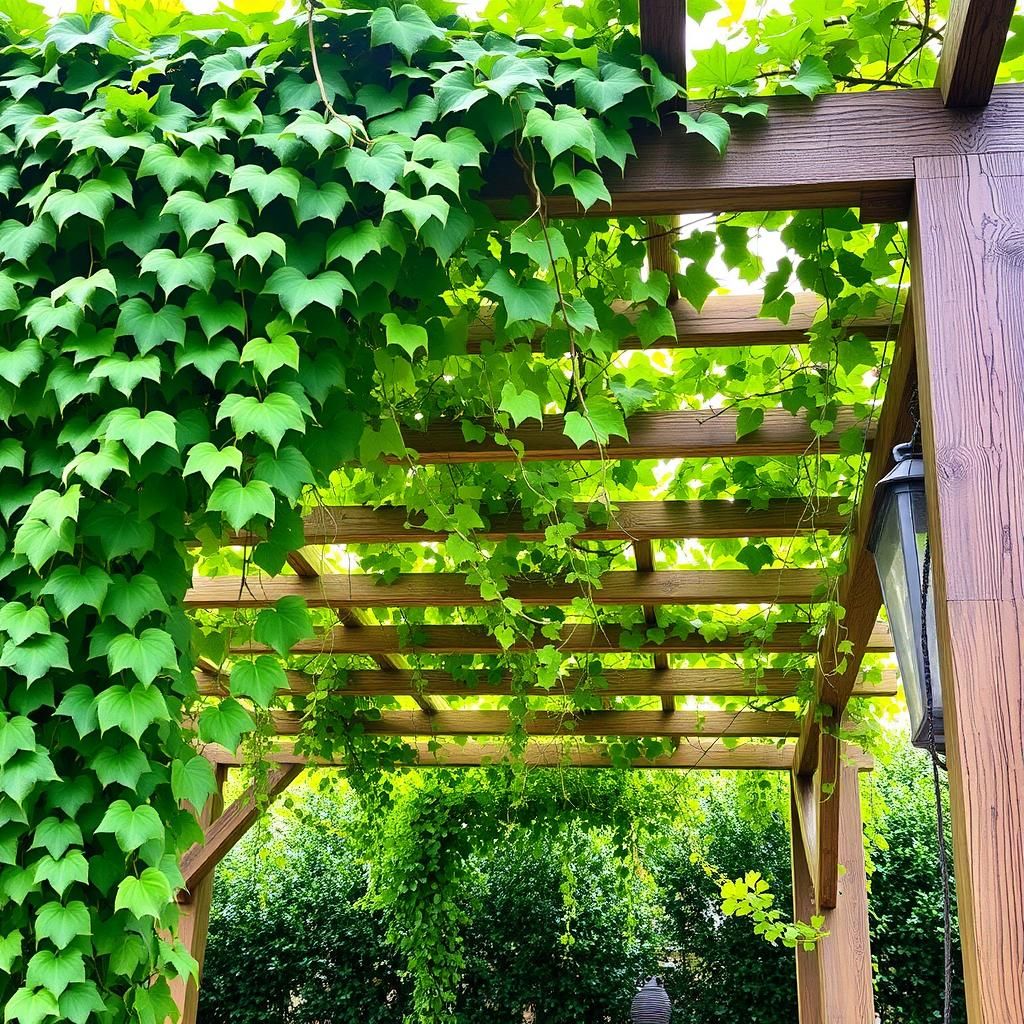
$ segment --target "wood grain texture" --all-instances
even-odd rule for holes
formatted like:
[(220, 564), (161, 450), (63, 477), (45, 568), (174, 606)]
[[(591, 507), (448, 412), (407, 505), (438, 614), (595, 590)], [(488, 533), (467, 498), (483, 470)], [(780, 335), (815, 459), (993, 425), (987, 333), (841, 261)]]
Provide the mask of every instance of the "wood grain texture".
[[(728, 747), (717, 741), (690, 739), (681, 741), (673, 752), (656, 759), (637, 759), (632, 762), (632, 768), (724, 770), (789, 770), (792, 765), (792, 744), (784, 745), (754, 741)], [(555, 741), (534, 740), (527, 744), (521, 761), (528, 766), (552, 767), (608, 768), (611, 762), (603, 746), (567, 739)], [(509, 757), (508, 747), (500, 743), (480, 743), (470, 740), (463, 744), (443, 744), (435, 750), (426, 742), (412, 745), (415, 752), (414, 767), (439, 767), (460, 768), (498, 762)], [(303, 765), (310, 763), (326, 766), (345, 766), (342, 760), (309, 759), (295, 753), (292, 743), (282, 740), (268, 758), (274, 763)], [(216, 745), (206, 745), (203, 753), (215, 763), (234, 766), (241, 762), (238, 755)], [(862, 753), (855, 759), (860, 770), (870, 770), (873, 763), (869, 756)]]
[(1015, 6), (1014, 0), (951, 0), (940, 56), (937, 84), (941, 90), (945, 104), (950, 107), (981, 107), (989, 103)]
[[(705, 696), (784, 697), (796, 695), (802, 685), (798, 675), (770, 669), (755, 681), (750, 674), (738, 669), (666, 669), (609, 669), (601, 676), (604, 686), (576, 677), (564, 677), (553, 687), (531, 686), (524, 692), (537, 696), (570, 694), (581, 688), (599, 697), (636, 696)], [(522, 686), (506, 673), (493, 680), (487, 672), (478, 672), (470, 682), (440, 670), (357, 670), (348, 671), (328, 692), (336, 696), (413, 696), (417, 694), (464, 698), (487, 696), (506, 696), (522, 692)], [(898, 693), (898, 674), (889, 670), (878, 682), (859, 680), (854, 689), (854, 696), (870, 698), (892, 697)], [(228, 675), (212, 671), (196, 671), (197, 688), (201, 696), (228, 696)], [(293, 670), (287, 672), (288, 686), (276, 692), (281, 697), (309, 695), (313, 690), (316, 682), (312, 675)]]
[[(726, 157), (720, 157), (708, 143), (671, 125), (634, 136), (638, 156), (627, 163), (624, 175), (609, 173), (607, 181), (615, 214), (642, 217), (694, 213), (861, 207), (863, 212), (893, 220), (906, 219), (913, 189), (915, 158), (1015, 149), (1024, 135), (1024, 84), (997, 85), (987, 106), (980, 109), (947, 109), (939, 89), (850, 92), (818, 97), (812, 104), (800, 97), (768, 97), (770, 112), (764, 124), (736, 124)], [(496, 166), (486, 193), (498, 215), (512, 216), (525, 207), (526, 190), (520, 170), (510, 161), (503, 169)], [(574, 216), (581, 212), (570, 195), (551, 198), (548, 209), (552, 216)], [(590, 215), (607, 213), (608, 207), (602, 202), (591, 208)], [(695, 115), (714, 105), (691, 104)]]
[[(859, 427), (860, 421), (852, 409), (840, 409), (833, 432), (818, 438), (803, 419), (780, 409), (767, 409), (761, 428), (737, 440), (735, 411), (694, 410), (638, 413), (627, 419), (629, 440), (613, 436), (602, 450), (590, 442), (579, 448), (564, 432), (564, 421), (561, 415), (546, 415), (542, 425), (532, 421), (506, 433), (508, 437), (523, 444), (523, 453), (519, 458), (511, 448), (499, 444), (490, 436), (481, 443), (466, 441), (459, 421), (432, 421), (424, 432), (407, 426), (402, 430), (405, 444), (416, 453), (414, 459), (421, 464), (482, 462), (591, 461), (603, 459), (655, 459), (801, 455), (814, 453), (833, 454), (840, 452), (840, 436), (847, 430)], [(389, 454), (384, 461), (404, 464), (407, 459)]]
[[(810, 604), (824, 599), (821, 573), (811, 569), (765, 569), (756, 574), (745, 570), (688, 570), (653, 572), (613, 572), (603, 575), (599, 589), (561, 581), (510, 579), (504, 596), (520, 600), (526, 606), (568, 605), (584, 595), (598, 606), (763, 603)], [(457, 573), (414, 573), (400, 574), (388, 584), (371, 575), (325, 575), (310, 579), (298, 577), (196, 577), (183, 602), (187, 608), (249, 608), (270, 606), (283, 597), (300, 597), (312, 608), (478, 607), (493, 603), (481, 596), (479, 587)]]
[(662, 72), (669, 76), (680, 85), (685, 87), (687, 70), (686, 49), (686, 8), (684, 0), (639, 0), (639, 21), (641, 48), (644, 53), (654, 58)]
[[(530, 736), (544, 736), (721, 737), (788, 737), (797, 735), (800, 720), (792, 712), (734, 711), (592, 711), (575, 713), (532, 711), (524, 719), (524, 729)], [(456, 711), (446, 710), (427, 715), (418, 711), (381, 711), (378, 718), (362, 721), (362, 731), (368, 735), (399, 736), (505, 736), (512, 730), (512, 719), (508, 711)], [(271, 714), (276, 734), (284, 736), (298, 736), (303, 724), (303, 715), (297, 712), (275, 711)]]
[[(294, 644), (292, 653), (338, 656), (350, 655), (387, 656), (415, 654), (499, 654), (504, 649), (484, 627), (460, 625), (417, 626), (400, 632), (396, 626), (367, 625), (356, 628), (340, 627)], [(748, 634), (733, 631), (724, 638), (708, 641), (698, 634), (682, 639), (670, 635), (662, 644), (646, 642), (637, 647), (630, 639), (623, 643), (623, 631), (618, 626), (598, 627), (587, 624), (564, 626), (556, 644), (564, 654), (625, 652), (681, 654), (740, 653), (748, 650)], [(808, 635), (806, 623), (779, 623), (770, 639), (751, 648), (762, 653), (814, 653), (818, 638)], [(873, 654), (892, 651), (892, 640), (886, 624), (877, 623), (867, 650)], [(267, 653), (269, 647), (247, 641), (233, 641), (229, 648), (231, 653)], [(536, 646), (522, 640), (513, 645), (512, 651), (532, 650)], [(552, 642), (539, 636), (537, 643), (541, 645)]]
[[(250, 785), (205, 831), (205, 841), (190, 848), (183, 856), (180, 865), (186, 888), (190, 892), (211, 875), (215, 867), (253, 824), (266, 807), (259, 799), (254, 786)], [(301, 773), (302, 765), (286, 764), (272, 769), (268, 777), (266, 795), (268, 800), (273, 800)]]
[(937, 628), (943, 694), (960, 925), (968, 1017), (973, 1024), (993, 1024), (1024, 1019), (1024, 891), (1017, 882), (1024, 874), (1024, 456), (1024, 165), (1024, 153), (1004, 153), (978, 157), (920, 161), (912, 236), (915, 282), (914, 303)]
[[(798, 788), (805, 786), (805, 780), (794, 773), (791, 777), (791, 799), (790, 822), (793, 916), (795, 921), (809, 922), (818, 912), (814, 888), (816, 873), (812, 853), (815, 848), (814, 838), (806, 827), (804, 815), (806, 804)], [(824, 997), (822, 989), (818, 950), (805, 950), (799, 946), (795, 949), (798, 1024), (821, 1024), (824, 1014)]]
[[(635, 563), (639, 574), (653, 574), (656, 569), (653, 542), (649, 540), (642, 540), (633, 542)], [(645, 602), (642, 609), (645, 623), (649, 626), (657, 626), (657, 615), (655, 603)], [(653, 655), (654, 669), (659, 670), (669, 670), (669, 655), (659, 652)], [(675, 709), (675, 699), (673, 695), (663, 694), (661, 698), (662, 710), (669, 713)]]
[[(620, 350), (737, 347), (807, 344), (807, 332), (814, 323), (822, 307), (821, 297), (813, 293), (798, 293), (786, 325), (774, 318), (761, 317), (762, 296), (757, 294), (710, 295), (699, 313), (685, 300), (670, 301), (667, 306), (673, 318), (676, 333), (656, 339), (645, 347), (635, 335), (619, 339)], [(468, 353), (478, 353), (483, 344), (494, 342), (492, 307), (484, 306), (478, 318), (470, 325), (467, 346)], [(862, 333), (872, 339), (884, 338), (890, 329), (891, 310), (883, 307), (873, 316), (858, 319), (847, 325), (849, 331)], [(615, 311), (634, 322), (640, 311), (628, 303), (617, 301), (612, 304)], [(538, 333), (531, 342), (535, 351), (544, 351), (543, 331)]]

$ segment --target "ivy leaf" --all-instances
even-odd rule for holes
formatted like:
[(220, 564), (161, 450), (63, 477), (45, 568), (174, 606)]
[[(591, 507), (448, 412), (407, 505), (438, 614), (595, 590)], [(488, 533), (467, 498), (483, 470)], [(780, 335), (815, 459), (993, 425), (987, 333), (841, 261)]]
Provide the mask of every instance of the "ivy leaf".
[(303, 600), (295, 595), (279, 599), (273, 608), (260, 610), (254, 629), (254, 637), (257, 642), (268, 645), (282, 657), (286, 656), (294, 644), (300, 640), (312, 637), (314, 633), (308, 610)]
[(352, 202), (347, 190), (337, 182), (328, 182), (318, 188), (309, 178), (303, 178), (294, 205), (296, 224), (300, 226), (309, 221), (320, 218), (326, 220), (333, 226), (347, 205)]
[(621, 410), (609, 400), (600, 396), (594, 396), (587, 399), (586, 412), (571, 411), (565, 415), (564, 432), (579, 448), (588, 443), (606, 445), (612, 435), (628, 438), (628, 433)]
[(512, 381), (506, 381), (502, 388), (499, 409), (509, 413), (517, 427), (526, 419), (534, 418), (543, 423), (543, 413), (540, 399), (537, 394), (529, 390), (520, 391)]
[(232, 668), (230, 676), (230, 692), (232, 696), (250, 698), (262, 707), (267, 708), (278, 689), (287, 690), (287, 677), (284, 669), (275, 657), (263, 655), (251, 661), (244, 660), (236, 662)]
[(60, 858), (55, 858), (48, 854), (44, 855), (35, 865), (34, 882), (38, 884), (46, 882), (62, 897), (67, 888), (75, 882), (86, 884), (88, 880), (88, 863), (80, 850), (70, 850)]
[(172, 892), (166, 876), (154, 867), (146, 867), (138, 877), (128, 877), (122, 880), (118, 886), (115, 901), (115, 910), (125, 909), (139, 919), (147, 917), (158, 919), (172, 899)]
[(53, 46), (58, 53), (66, 54), (76, 47), (82, 45), (93, 46), (100, 50), (106, 50), (111, 39), (118, 19), (109, 14), (100, 14), (88, 21), (80, 14), (70, 14), (62, 17), (53, 23), (46, 34), (44, 41), (46, 47)]
[(222, 223), (237, 224), (241, 214), (238, 202), (225, 197), (208, 201), (196, 193), (188, 190), (174, 193), (169, 197), (160, 214), (171, 214), (177, 217), (187, 240), (200, 231), (210, 230)]
[(366, 183), (381, 193), (387, 193), (403, 174), (406, 162), (405, 150), (398, 145), (376, 140), (371, 152), (352, 146), (342, 154), (339, 160), (355, 184)]
[(242, 453), (236, 446), (228, 445), (221, 449), (209, 442), (201, 442), (190, 449), (183, 471), (184, 476), (199, 472), (211, 488), (222, 474), (229, 469), (239, 472), (242, 462)]
[(728, 122), (721, 116), (712, 112), (703, 112), (696, 118), (684, 111), (677, 111), (676, 115), (688, 134), (697, 134), (712, 144), (720, 154), (724, 154), (731, 134), (731, 129)]
[(280, 236), (269, 232), (261, 232), (251, 236), (235, 224), (222, 224), (213, 233), (203, 249), (215, 244), (223, 245), (236, 268), (243, 257), (248, 256), (254, 260), (261, 269), (272, 254), (276, 253), (282, 260), (286, 259), (286, 243)]
[(183, 286), (208, 292), (213, 284), (215, 277), (214, 261), (209, 254), (193, 248), (188, 250), (183, 256), (179, 257), (169, 249), (161, 248), (147, 253), (142, 259), (140, 265), (141, 271), (154, 273), (167, 298), (178, 288)]
[(757, 573), (767, 566), (771, 565), (775, 560), (775, 553), (769, 544), (754, 544), (748, 543), (736, 555), (737, 560), (744, 565), (753, 573)]
[(94, 365), (89, 374), (89, 380), (106, 380), (118, 391), (126, 397), (130, 396), (143, 380), (149, 380), (158, 383), (161, 375), (159, 358), (154, 355), (139, 356), (133, 359), (119, 352), (111, 356), (102, 358)]
[(309, 305), (316, 303), (333, 312), (341, 305), (345, 291), (355, 295), (355, 290), (350, 281), (337, 271), (325, 271), (314, 277), (308, 278), (295, 267), (281, 267), (268, 279), (263, 293), (277, 296), (288, 315), (294, 320)]
[(241, 353), (240, 363), (252, 363), (265, 381), (269, 380), (273, 373), (280, 368), (287, 367), (298, 370), (299, 364), (299, 350), (298, 345), (292, 336), (283, 332), (276, 334), (270, 338), (255, 338), (246, 343)]
[(743, 406), (738, 411), (736, 422), (736, 436), (738, 440), (758, 430), (764, 421), (764, 411), (763, 407)]
[(27, 965), (26, 982), (29, 986), (41, 986), (57, 997), (73, 982), (85, 982), (85, 964), (80, 951), (67, 949), (59, 951), (44, 949), (36, 952)]
[(828, 67), (820, 57), (812, 54), (803, 59), (796, 74), (785, 80), (785, 84), (791, 86), (809, 99), (813, 99), (820, 93), (834, 86), (834, 78)]
[(71, 667), (68, 661), (67, 644), (66, 638), (57, 634), (46, 634), (33, 636), (19, 644), (9, 641), (4, 645), (0, 659), (0, 667), (9, 668), (23, 677), (30, 684), (56, 670), (70, 671)]
[(611, 205), (611, 197), (602, 179), (595, 171), (587, 169), (575, 171), (570, 161), (560, 161), (554, 168), (554, 183), (556, 187), (569, 187), (577, 201), (586, 211), (599, 200)]
[(73, 983), (61, 994), (59, 1002), (59, 1013), (62, 1020), (67, 1020), (74, 1024), (86, 1024), (92, 1014), (101, 1014), (106, 1011), (106, 1005), (100, 996), (96, 986), (93, 982), (87, 981), (83, 983)]
[(14, 716), (0, 723), (0, 766), (4, 765), (12, 756), (20, 751), (35, 751), (36, 743), (34, 728), (31, 720), (23, 716)]
[(30, 850), (44, 848), (52, 856), (61, 857), (70, 846), (83, 846), (83, 836), (80, 827), (73, 821), (52, 816), (41, 821), (36, 828)]
[(618, 379), (612, 377), (608, 382), (611, 390), (623, 411), (624, 415), (628, 417), (656, 398), (657, 392), (652, 384), (644, 380), (639, 380), (629, 385)]
[(59, 780), (52, 762), (44, 748), (37, 747), (33, 750), (16, 752), (0, 769), (0, 790), (19, 807), (25, 802), (37, 785)]
[(326, 258), (328, 264), (339, 258), (345, 259), (354, 270), (370, 252), (381, 253), (382, 233), (379, 227), (368, 220), (361, 220), (354, 226), (341, 228), (328, 238)]
[(114, 190), (110, 185), (97, 179), (91, 179), (74, 191), (61, 189), (51, 194), (43, 205), (41, 213), (50, 215), (59, 229), (74, 215), (79, 215), (103, 224), (114, 207)]
[(235, 170), (231, 177), (228, 192), (246, 191), (251, 197), (261, 213), (268, 204), (276, 198), (284, 197), (293, 201), (297, 199), (303, 178), (292, 168), (279, 167), (269, 172), (263, 168), (253, 165), (242, 165)]
[(141, 847), (152, 840), (164, 840), (164, 826), (158, 813), (152, 806), (145, 804), (133, 808), (127, 801), (120, 799), (113, 802), (107, 809), (102, 819), (95, 829), (96, 833), (113, 833), (122, 851), (129, 853)]
[(45, 595), (52, 596), (62, 616), (66, 619), (75, 611), (82, 607), (90, 607), (97, 610), (101, 607), (110, 583), (110, 576), (98, 566), (92, 565), (81, 568), (71, 565), (65, 565), (55, 568), (49, 575), (41, 593)]
[(108, 416), (105, 422), (105, 435), (108, 440), (121, 440), (136, 459), (141, 459), (149, 449), (158, 444), (177, 450), (176, 431), (176, 423), (170, 415), (161, 411), (154, 411), (143, 417), (136, 408), (122, 408), (116, 410)]
[[(95, 700), (101, 735), (114, 727), (130, 736), (138, 743), (142, 735), (152, 723), (169, 720), (169, 714), (163, 697), (157, 688), (138, 682), (130, 690), (120, 685), (109, 687), (100, 693)], [(148, 657), (152, 663), (159, 655), (151, 651)], [(111, 672), (119, 671), (111, 665)], [(107, 660), (112, 660), (109, 651)]]
[(304, 433), (306, 424), (299, 406), (290, 395), (280, 392), (272, 392), (262, 401), (254, 397), (235, 394), (228, 394), (219, 407), (216, 419), (218, 425), (224, 417), (229, 418), (236, 436), (242, 438), (253, 432), (277, 450), (286, 431), (293, 430)]
[(275, 515), (275, 503), (273, 493), (266, 482), (259, 480), (251, 480), (245, 485), (233, 478), (226, 478), (218, 482), (208, 501), (208, 509), (223, 512), (230, 526), (236, 530), (240, 530), (256, 516), (262, 516), (272, 521)]
[(380, 320), (386, 331), (387, 344), (399, 346), (412, 360), (419, 348), (428, 349), (428, 337), (426, 329), (418, 325), (403, 323), (395, 313), (387, 313)]
[(145, 617), (156, 612), (169, 613), (168, 605), (156, 581), (150, 576), (144, 573), (139, 573), (131, 577), (117, 576), (110, 587), (102, 608), (103, 617), (112, 616), (131, 630)]
[(383, 209), (384, 216), (401, 212), (413, 227), (417, 235), (430, 220), (434, 219), (443, 227), (447, 220), (450, 210), (450, 204), (439, 196), (429, 195), (414, 199), (396, 190), (386, 193)]
[(79, 936), (92, 934), (90, 914), (83, 901), (74, 900), (64, 906), (57, 902), (49, 902), (40, 908), (35, 918), (35, 933), (37, 942), (45, 938), (53, 943), (57, 949), (64, 949)]
[(768, 104), (761, 101), (745, 101), (741, 103), (733, 102), (726, 103), (722, 108), (722, 114), (737, 116), (743, 118), (750, 117), (767, 118), (769, 110)]
[(607, 61), (599, 64), (597, 71), (587, 67), (580, 68), (573, 78), (577, 105), (589, 107), (600, 114), (621, 103), (627, 94), (637, 89), (644, 88), (646, 84), (638, 72), (630, 68)]
[(13, 349), (0, 349), (0, 377), (7, 381), (15, 387), (20, 387), (27, 378), (41, 369), (44, 359), (42, 348), (38, 340), (24, 337)]
[(42, 1024), (47, 1018), (59, 1016), (59, 1008), (56, 996), (45, 988), (36, 990), (26, 987), (21, 987), (13, 994), (4, 1009), (5, 1022), (18, 1020), (21, 1024)]
[(183, 344), (185, 337), (185, 321), (183, 312), (178, 306), (166, 305), (155, 311), (143, 297), (132, 297), (121, 305), (116, 328), (117, 337), (129, 336), (133, 338), (139, 351), (143, 355), (167, 342), (176, 345)]
[(171, 782), (172, 794), (176, 800), (184, 800), (191, 804), (193, 808), (200, 809), (204, 807), (208, 798), (216, 790), (216, 780), (212, 766), (206, 757), (196, 755), (186, 760), (174, 760), (171, 769)]
[(229, 697), (204, 709), (199, 716), (199, 735), (203, 742), (216, 743), (232, 751), (237, 749), (241, 736), (254, 729), (254, 723), (242, 705), (233, 698)]
[(216, 173), (230, 174), (234, 166), (233, 159), (227, 155), (221, 155), (211, 148), (187, 148), (179, 155), (164, 143), (156, 143), (148, 146), (143, 154), (138, 171), (138, 177), (156, 176), (168, 197), (184, 183), (194, 182), (204, 190)]
[(431, 39), (444, 39), (445, 33), (428, 16), (421, 7), (413, 4), (403, 4), (396, 13), (389, 7), (378, 7), (370, 17), (371, 46), (392, 45), (409, 61), (417, 50)]
[(557, 104), (553, 115), (540, 107), (535, 107), (527, 113), (523, 135), (528, 138), (538, 138), (552, 160), (570, 149), (590, 159), (595, 160), (595, 136), (587, 120), (579, 110), (564, 104)]
[(496, 296), (502, 301), (508, 321), (532, 321), (547, 325), (551, 322), (557, 300), (557, 294), (554, 287), (549, 283), (536, 278), (525, 278), (515, 279), (505, 268), (499, 268), (484, 286), (484, 291)]
[(83, 738), (98, 728), (98, 716), (96, 710), (95, 695), (91, 687), (86, 684), (77, 684), (65, 692), (54, 714), (71, 718), (80, 737)]
[(117, 748), (110, 745), (103, 745), (91, 762), (91, 766), (102, 786), (106, 787), (116, 783), (130, 790), (134, 790), (143, 774), (149, 769), (149, 761), (139, 748), (130, 743), (121, 748)]
[[(177, 656), (171, 636), (165, 631), (152, 627), (146, 629), (137, 637), (131, 633), (121, 633), (111, 641), (107, 651), (107, 658), (111, 673), (129, 671), (144, 684), (149, 685), (164, 671), (174, 672), (177, 668)], [(101, 705), (100, 716), (101, 728), (105, 731), (103, 710)], [(161, 707), (163, 698), (157, 693)], [(107, 689), (106, 694), (112, 693)]]

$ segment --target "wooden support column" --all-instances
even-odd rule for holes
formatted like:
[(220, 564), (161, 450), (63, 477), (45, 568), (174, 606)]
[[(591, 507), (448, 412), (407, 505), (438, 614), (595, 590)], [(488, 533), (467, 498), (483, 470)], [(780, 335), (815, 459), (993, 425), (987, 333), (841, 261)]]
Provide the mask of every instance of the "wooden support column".
[(936, 619), (950, 785), (954, 852), (968, 1019), (971, 1024), (999, 1024), (1024, 1020), (1024, 766), (1024, 318), (1024, 151), (917, 160), (917, 186), (912, 226), (915, 318)]
[[(206, 947), (214, 877), (210, 874), (195, 887), (188, 902), (179, 903), (179, 917), (178, 934), (181, 941), (197, 962), (201, 978)], [(198, 986), (195, 980), (174, 979), (171, 983), (171, 991), (180, 1012), (180, 1024), (196, 1024), (198, 1007)], [(223, 812), (224, 805), (223, 790), (227, 775), (227, 765), (217, 764), (215, 768), (217, 788), (198, 817), (205, 832)]]
[(840, 877), (835, 908), (822, 908), (815, 890), (814, 867), (808, 856), (808, 847), (813, 848), (814, 836), (806, 834), (810, 824), (802, 816), (815, 801), (801, 800), (800, 781), (795, 780), (791, 793), (791, 814), (794, 917), (805, 922), (816, 913), (824, 916), (824, 928), (829, 933), (812, 952), (796, 951), (799, 1024), (875, 1024), (863, 837), (857, 766), (844, 763), (835, 796), (839, 802), (842, 825), (840, 834), (839, 861), (845, 870)]

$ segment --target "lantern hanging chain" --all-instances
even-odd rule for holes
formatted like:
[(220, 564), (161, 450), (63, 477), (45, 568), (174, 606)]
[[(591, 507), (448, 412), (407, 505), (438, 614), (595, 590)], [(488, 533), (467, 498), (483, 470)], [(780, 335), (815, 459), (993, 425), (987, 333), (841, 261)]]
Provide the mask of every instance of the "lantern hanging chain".
[[(943, 766), (937, 747), (934, 717), (934, 705), (928, 639), (928, 621), (927, 616), (930, 575), (930, 543), (926, 536), (922, 568), (922, 597), (921, 604), (923, 677), (927, 703), (928, 747), (931, 759), (937, 826), (937, 843), (943, 902), (944, 955), (943, 1024), (950, 1024), (951, 1016), (952, 970), (952, 915), (949, 865), (946, 841), (940, 770)], [(915, 430), (915, 436), (919, 431), (919, 425)]]

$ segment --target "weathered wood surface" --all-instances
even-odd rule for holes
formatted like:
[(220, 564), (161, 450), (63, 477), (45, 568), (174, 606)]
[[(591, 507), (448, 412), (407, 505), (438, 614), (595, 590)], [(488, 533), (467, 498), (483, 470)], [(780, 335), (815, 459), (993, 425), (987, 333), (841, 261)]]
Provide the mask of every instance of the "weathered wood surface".
[[(825, 600), (820, 572), (810, 569), (765, 569), (756, 574), (743, 570), (675, 570), (656, 573), (619, 571), (603, 575), (600, 587), (591, 588), (560, 580), (510, 579), (504, 596), (516, 599), (528, 606), (568, 605), (581, 596), (600, 606), (765, 603), (807, 604)], [(309, 607), (344, 608), (446, 607), (476, 607), (493, 603), (481, 596), (479, 587), (457, 573), (403, 573), (387, 584), (370, 575), (325, 575), (310, 579), (298, 577), (196, 577), (184, 600), (185, 607), (212, 608), (249, 608), (270, 606), (283, 597), (301, 597)]]
[(960, 922), (968, 1019), (974, 1024), (1003, 1024), (1024, 1019), (1024, 835), (1024, 411), (1024, 152), (920, 161), (911, 246), (915, 269), (914, 304), (933, 572), (932, 599), (936, 609)]
[[(405, 426), (402, 439), (420, 464), (483, 462), (584, 461), (607, 459), (656, 459), (839, 454), (842, 433), (861, 424), (853, 410), (844, 408), (837, 415), (835, 429), (826, 436), (815, 435), (805, 420), (782, 409), (767, 409), (761, 428), (737, 440), (735, 411), (695, 410), (637, 413), (627, 420), (629, 439), (613, 436), (602, 449), (590, 442), (580, 448), (565, 433), (562, 415), (546, 415), (542, 424), (531, 421), (505, 433), (524, 447), (522, 456), (488, 436), (482, 443), (466, 441), (459, 421), (432, 421), (424, 432)], [(389, 454), (384, 461), (404, 464), (407, 459)], [(868, 448), (872, 436), (868, 431)]]
[[(718, 738), (723, 737), (792, 737), (799, 731), (799, 719), (792, 712), (752, 711), (592, 711), (571, 713), (550, 711), (532, 711), (526, 717), (522, 726), (530, 736), (614, 736)], [(462, 736), (507, 735), (512, 727), (512, 719), (508, 711), (458, 711), (444, 710), (428, 715), (418, 711), (381, 711), (378, 718), (368, 718), (360, 724), (365, 734), (391, 736)], [(271, 714), (276, 734), (284, 736), (299, 735), (304, 717), (298, 712), (276, 711)]]
[[(774, 318), (760, 317), (762, 295), (711, 295), (698, 313), (683, 299), (667, 303), (676, 327), (676, 336), (667, 335), (644, 347), (636, 336), (619, 340), (619, 350), (738, 347), (807, 344), (807, 332), (814, 324), (822, 305), (821, 297), (813, 293), (798, 293), (786, 325)], [(874, 340), (886, 337), (893, 328), (891, 310), (882, 307), (872, 316), (858, 319), (846, 325), (850, 333), (862, 333)], [(479, 318), (470, 325), (467, 346), (469, 353), (478, 353), (483, 344), (493, 341), (494, 333), (490, 307), (485, 306)], [(639, 312), (626, 302), (614, 302), (612, 308), (633, 321)], [(535, 351), (543, 351), (543, 333), (539, 333), (530, 343)]]
[[(672, 753), (653, 759), (636, 759), (631, 763), (634, 768), (663, 768), (717, 770), (789, 770), (792, 765), (792, 744), (784, 745), (762, 742), (745, 742), (728, 747), (717, 741), (692, 739), (681, 741)], [(523, 754), (523, 763), (535, 767), (607, 768), (611, 762), (602, 746), (569, 740), (549, 741), (535, 740), (528, 743)], [(498, 762), (510, 756), (505, 744), (468, 741), (463, 744), (442, 744), (437, 750), (425, 742), (414, 745), (416, 766), (460, 768)], [(303, 765), (310, 763), (326, 766), (344, 766), (343, 760), (308, 759), (295, 753), (292, 743), (284, 741), (268, 757), (274, 763)], [(204, 752), (214, 763), (238, 766), (240, 760), (238, 755), (216, 745), (206, 745)], [(860, 770), (870, 770), (874, 761), (862, 752), (855, 760)]]
[[(818, 912), (815, 892), (816, 864), (815, 859), (816, 841), (804, 815), (807, 804), (800, 790), (806, 782), (794, 773), (791, 777), (791, 798), (790, 821), (793, 920), (808, 923)], [(824, 1003), (818, 951), (814, 949), (808, 951), (799, 946), (795, 950), (798, 1024), (822, 1024)]]
[[(671, 125), (634, 136), (638, 156), (627, 163), (624, 175), (610, 174), (607, 181), (615, 214), (642, 217), (694, 213), (860, 207), (866, 219), (904, 220), (909, 212), (917, 159), (929, 156), (953, 156), (1019, 148), (1024, 132), (1024, 84), (997, 85), (987, 106), (980, 109), (947, 109), (939, 89), (884, 90), (820, 96), (812, 103), (800, 97), (770, 97), (768, 119), (760, 124), (735, 124), (727, 155), (722, 157), (705, 141)], [(521, 172), (511, 163), (493, 176), (489, 194), (498, 213), (512, 215), (523, 208), (523, 197), (512, 206), (499, 197), (526, 196)], [(573, 216), (581, 212), (570, 195), (550, 199), (550, 214)], [(589, 214), (607, 214), (608, 207), (599, 202)], [(696, 115), (715, 104), (690, 104)]]
[[(483, 627), (459, 625), (414, 626), (400, 632), (396, 626), (365, 625), (357, 629), (341, 627), (295, 643), (292, 653), (332, 655), (465, 654), (498, 654), (504, 650), (495, 638)], [(806, 623), (779, 623), (770, 639), (751, 646), (748, 633), (732, 632), (722, 639), (706, 640), (698, 634), (682, 639), (669, 635), (662, 644), (646, 642), (637, 647), (630, 640), (623, 644), (622, 629), (617, 626), (597, 627), (587, 624), (565, 626), (555, 643), (564, 654), (623, 652), (685, 654), (762, 652), (767, 653), (814, 653), (818, 638), (808, 635)], [(885, 623), (877, 623), (867, 649), (874, 654), (892, 651), (892, 641)], [(269, 647), (237, 638), (230, 646), (231, 653), (265, 653)], [(538, 635), (536, 643), (516, 642), (511, 651), (525, 651), (554, 642)]]
[(947, 107), (981, 107), (989, 103), (1015, 6), (1014, 0), (951, 0), (941, 51), (937, 82)]
[[(801, 685), (800, 675), (770, 669), (757, 679), (740, 669), (725, 668), (667, 669), (608, 669), (601, 678), (603, 686), (579, 677), (564, 677), (552, 687), (536, 685), (525, 688), (528, 694), (557, 696), (574, 692), (579, 688), (600, 697), (635, 696), (703, 696), (784, 697), (796, 695)], [(472, 681), (458, 679), (450, 673), (438, 670), (357, 670), (349, 670), (328, 691), (335, 696), (414, 696), (418, 694), (453, 697), (506, 696), (522, 692), (522, 686), (506, 673), (493, 680), (486, 672), (477, 672)], [(876, 698), (896, 696), (898, 689), (898, 674), (887, 670), (877, 682), (860, 679), (854, 689), (853, 696)], [(228, 696), (228, 674), (197, 670), (196, 679), (200, 696)], [(287, 672), (288, 687), (278, 691), (278, 696), (303, 696), (313, 692), (315, 680), (312, 675), (293, 670)]]

